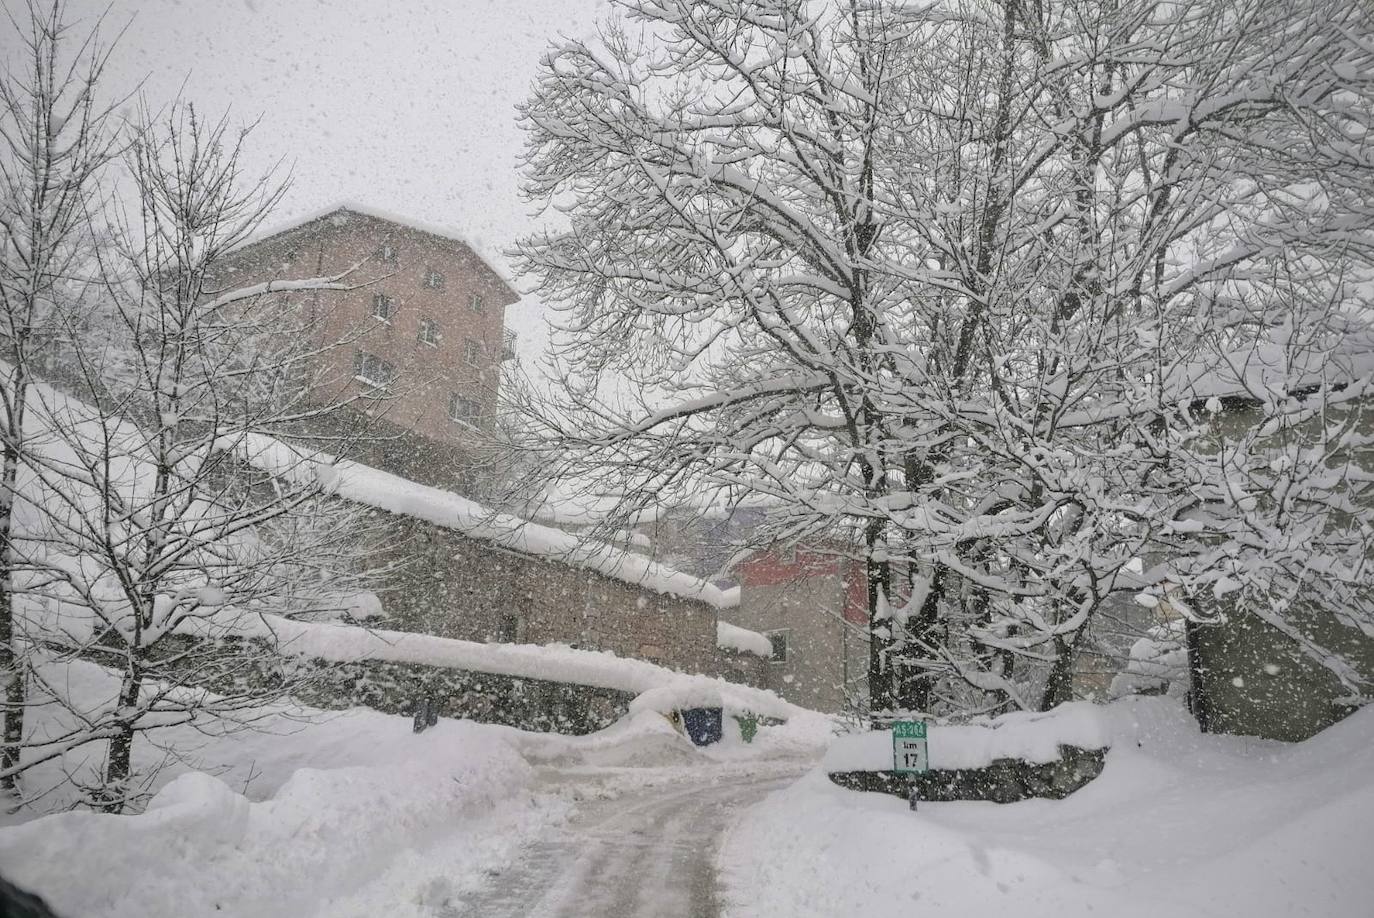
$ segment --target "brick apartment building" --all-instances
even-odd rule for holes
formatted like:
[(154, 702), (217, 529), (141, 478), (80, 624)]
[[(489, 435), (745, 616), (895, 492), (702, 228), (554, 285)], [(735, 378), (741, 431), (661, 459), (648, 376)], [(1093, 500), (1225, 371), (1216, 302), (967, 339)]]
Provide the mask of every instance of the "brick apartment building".
[(514, 355), (514, 335), (504, 327), (505, 309), (519, 298), (502, 277), (461, 239), (442, 231), (351, 204), (341, 204), (250, 242), (226, 258), (224, 285), (330, 276), (358, 266), (345, 280), (353, 288), (346, 291), (309, 291), (289, 295), (306, 311), (320, 342), (346, 342), (322, 350), (314, 377), (319, 402), (351, 401), (361, 409), (342, 424), (367, 425), (369, 439), (360, 446), (359, 458), (409, 478), (438, 485), (471, 487), (469, 463), (482, 433), (490, 428), (498, 397), (502, 362)]

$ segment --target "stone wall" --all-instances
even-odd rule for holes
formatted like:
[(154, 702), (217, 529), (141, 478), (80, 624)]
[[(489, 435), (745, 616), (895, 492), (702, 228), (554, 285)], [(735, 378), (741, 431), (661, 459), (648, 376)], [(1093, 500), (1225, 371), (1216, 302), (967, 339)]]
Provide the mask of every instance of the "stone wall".
[[(437, 715), (511, 726), (519, 729), (580, 735), (604, 728), (626, 714), (634, 694), (614, 689), (418, 664), (373, 660), (341, 662), (278, 655), (257, 639), (223, 638), (210, 645), (199, 644), (200, 653), (175, 654), (174, 649), (190, 650), (196, 639), (175, 634), (167, 639), (168, 671), (177, 671), (177, 659), (188, 661), (181, 674), (187, 683), (217, 691), (282, 690), (301, 703), (330, 711), (362, 706), (389, 714), (412, 715), (418, 699), (433, 698)], [(104, 662), (96, 655), (92, 662)]]
[(832, 783), (854, 790), (888, 793), (908, 799), (914, 787), (920, 801), (955, 801), (978, 800), (1006, 803), (1032, 798), (1060, 799), (1079, 789), (1102, 773), (1106, 750), (1059, 746), (1060, 759), (1047, 763), (1029, 763), (1016, 759), (997, 759), (985, 768), (933, 770), (922, 773), (900, 773), (892, 771), (855, 771), (830, 773)]
[(389, 535), (388, 546), (376, 560), (395, 568), (378, 590), (387, 614), (384, 627), (466, 640), (532, 643), (564, 643), (583, 649), (607, 651), (688, 672), (718, 675), (760, 686), (766, 682), (767, 664), (716, 650), (716, 609), (705, 602), (670, 596), (560, 562), (522, 555), (414, 518), (374, 511)]
[(438, 716), (511, 726), (519, 729), (580, 735), (607, 727), (626, 714), (633, 694), (606, 688), (411, 664), (370, 660), (347, 663), (310, 662), (317, 670), (295, 695), (304, 703), (331, 710), (362, 706), (392, 714), (413, 715), (418, 699), (433, 698)]

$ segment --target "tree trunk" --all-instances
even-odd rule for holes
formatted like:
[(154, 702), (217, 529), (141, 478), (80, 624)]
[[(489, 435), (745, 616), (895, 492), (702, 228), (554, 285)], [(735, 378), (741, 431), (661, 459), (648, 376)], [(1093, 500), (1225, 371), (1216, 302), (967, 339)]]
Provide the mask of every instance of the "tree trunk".
[(1200, 630), (1203, 626), (1190, 620), (1184, 620), (1185, 641), (1189, 679), (1188, 701), (1190, 709), (1201, 731), (1205, 733), (1212, 732), (1213, 722), (1212, 709), (1205, 681), (1205, 670), (1200, 651)]
[[(101, 792), (103, 810), (112, 813), (120, 813), (127, 802), (128, 784), (131, 773), (131, 757), (135, 731), (132, 713), (121, 717), (116, 725), (117, 732), (110, 742)], [(121, 712), (136, 712), (143, 678), (142, 668), (137, 662), (133, 662), (123, 678), (119, 695), (119, 708)]]
[(924, 648), (934, 647), (937, 642), (938, 611), (945, 592), (947, 566), (937, 563), (931, 575), (930, 583), (917, 614), (907, 620), (908, 639), (896, 662), (897, 669), (896, 702), (902, 710), (926, 712), (930, 711), (933, 682), (929, 668), (921, 666), (921, 660), (929, 658)]
[(1039, 710), (1047, 711), (1073, 699), (1072, 683), (1077, 656), (1077, 640), (1065, 641), (1062, 636), (1055, 636), (1054, 641), (1056, 656), (1046, 683)]
[(867, 606), (869, 629), (869, 664), (868, 669), (869, 713), (875, 727), (880, 725), (878, 715), (894, 708), (894, 683), (892, 650), (893, 644), (893, 623), (887, 598), (890, 590), (890, 564), (886, 559), (880, 560), (875, 557), (882, 534), (881, 525), (868, 527), (865, 534), (865, 572), (867, 584)]
[(15, 553), (13, 545), (14, 506), (17, 495), (17, 480), (28, 384), (22, 363), (16, 363), (13, 371), (12, 412), (3, 451), (3, 467), (0, 471), (0, 679), (4, 680), (3, 731), (0, 747), (0, 789), (11, 791), (16, 788), (23, 734), (25, 705), (25, 682), (15, 625), (15, 598), (14, 583)]

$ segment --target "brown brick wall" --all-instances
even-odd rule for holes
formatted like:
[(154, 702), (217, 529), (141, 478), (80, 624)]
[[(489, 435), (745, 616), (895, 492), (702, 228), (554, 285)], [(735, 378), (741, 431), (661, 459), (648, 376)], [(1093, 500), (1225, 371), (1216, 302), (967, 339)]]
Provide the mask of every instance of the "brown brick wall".
[[(319, 400), (332, 402), (373, 392), (372, 388), (354, 379), (354, 357), (360, 349), (394, 365), (400, 377), (386, 397), (369, 401), (370, 411), (390, 423), (440, 443), (461, 443), (473, 430), (449, 418), (449, 400), (456, 393), (479, 404), (488, 416), (494, 411), (499, 384), (505, 306), (519, 299), (491, 269), (463, 243), (360, 213), (342, 210), (245, 248), (227, 259), (220, 282), (224, 288), (271, 279), (296, 279), (337, 274), (362, 263), (345, 281), (358, 286), (350, 291), (315, 291), (287, 294), (281, 298), (302, 310), (321, 344), (346, 343), (326, 349), (321, 359)], [(395, 312), (387, 322), (372, 317), (374, 297), (380, 293), (392, 299)], [(435, 321), (439, 337), (435, 345), (420, 341), (421, 320)], [(441, 289), (426, 287), (425, 276), (432, 270), (443, 276)], [(465, 341), (477, 342), (476, 366), (468, 364)], [(482, 297), (483, 311), (474, 311), (469, 302), (474, 295)], [(394, 256), (387, 262), (378, 255), (388, 245)]]

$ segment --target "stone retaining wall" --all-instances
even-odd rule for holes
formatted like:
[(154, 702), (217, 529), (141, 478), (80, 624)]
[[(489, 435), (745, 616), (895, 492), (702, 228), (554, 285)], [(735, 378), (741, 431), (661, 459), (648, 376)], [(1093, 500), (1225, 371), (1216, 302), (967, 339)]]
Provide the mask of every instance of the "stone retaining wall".
[[(197, 654), (194, 668), (182, 674), (188, 683), (223, 692), (233, 686), (269, 689), (289, 685), (289, 694), (301, 703), (331, 711), (363, 706), (388, 714), (412, 715), (417, 699), (433, 697), (439, 716), (469, 719), (528, 730), (579, 735), (602, 729), (625, 715), (635, 694), (615, 689), (409, 663), (372, 660), (337, 662), (320, 659), (279, 656), (260, 641), (229, 638), (216, 642), (215, 655), (223, 665), (206, 666), (206, 654)], [(175, 635), (167, 640), (186, 644), (192, 639)], [(175, 658), (173, 644), (167, 644), (169, 658)]]
[(1106, 750), (1060, 745), (1060, 759), (1049, 763), (1028, 763), (1018, 759), (997, 759), (985, 768), (971, 769), (934, 770), (923, 773), (900, 773), (892, 771), (855, 771), (830, 773), (830, 780), (840, 786), (854, 790), (887, 793), (909, 799), (913, 786), (922, 801), (946, 801), (979, 800), (1008, 803), (1030, 798), (1062, 799), (1085, 785), (1102, 772)]

